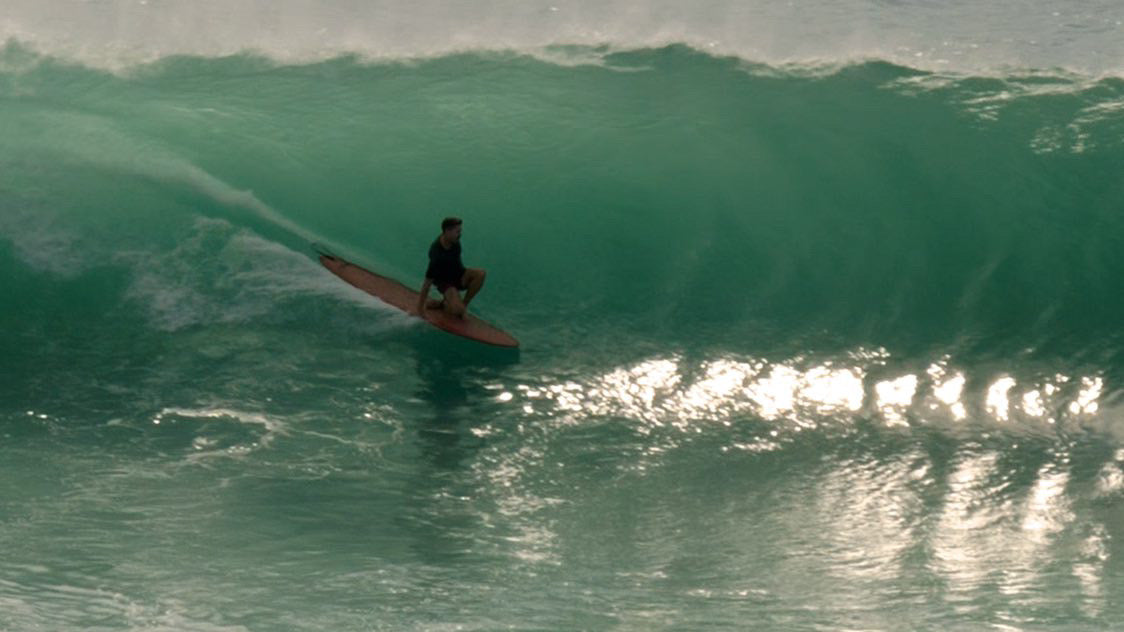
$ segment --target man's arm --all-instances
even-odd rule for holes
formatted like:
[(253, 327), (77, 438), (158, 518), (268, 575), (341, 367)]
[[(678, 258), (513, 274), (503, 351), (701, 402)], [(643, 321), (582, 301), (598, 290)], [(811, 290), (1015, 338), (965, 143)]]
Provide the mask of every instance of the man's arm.
[(419, 317), (424, 318), (425, 312), (425, 305), (429, 295), (430, 288), (433, 282), (433, 279), (426, 277), (419, 293), (419, 298), (416, 310), (416, 313)]

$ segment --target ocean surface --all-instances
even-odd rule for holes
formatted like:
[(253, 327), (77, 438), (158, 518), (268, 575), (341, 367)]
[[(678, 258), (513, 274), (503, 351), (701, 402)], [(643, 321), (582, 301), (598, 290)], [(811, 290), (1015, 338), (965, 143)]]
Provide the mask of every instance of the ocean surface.
[[(1124, 628), (1124, 9), (1119, 2), (562, 2), (43, 2), (0, 0), (0, 631), (688, 630), (1105, 630)], [(446, 215), (464, 217), (464, 263), (489, 271), (473, 311), (520, 338), (516, 353), (456, 338), (386, 306), (323, 270), (309, 244), (316, 241), (365, 266), (420, 287), (428, 248)]]

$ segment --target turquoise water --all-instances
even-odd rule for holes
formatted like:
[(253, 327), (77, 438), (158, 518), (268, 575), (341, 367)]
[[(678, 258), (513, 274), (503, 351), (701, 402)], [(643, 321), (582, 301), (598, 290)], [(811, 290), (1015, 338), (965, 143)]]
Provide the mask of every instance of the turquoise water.
[[(0, 559), (0, 630), (244, 630), (745, 629), (778, 630), (1109, 629), (1122, 624), (1124, 445), (1119, 408), (1124, 361), (1118, 272), (1124, 267), (1124, 82), (1110, 74), (1046, 68), (946, 72), (888, 57), (795, 65), (701, 52), (695, 45), (478, 50), (376, 60), (348, 54), (291, 60), (270, 52), (166, 54), (120, 68), (13, 40), (0, 56)], [(465, 262), (490, 274), (474, 310), (521, 339), (518, 354), (474, 344), (430, 328), (349, 287), (318, 265), (308, 242), (320, 241), (364, 265), (418, 286), (442, 216), (463, 216)]]

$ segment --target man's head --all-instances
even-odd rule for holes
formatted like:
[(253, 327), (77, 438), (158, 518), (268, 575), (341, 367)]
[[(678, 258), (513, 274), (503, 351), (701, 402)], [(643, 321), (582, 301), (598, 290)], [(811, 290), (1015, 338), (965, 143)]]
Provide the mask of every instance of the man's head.
[(461, 235), (463, 222), (460, 218), (454, 217), (448, 217), (443, 220), (441, 225), (443, 237), (447, 240), (455, 243), (459, 241)]

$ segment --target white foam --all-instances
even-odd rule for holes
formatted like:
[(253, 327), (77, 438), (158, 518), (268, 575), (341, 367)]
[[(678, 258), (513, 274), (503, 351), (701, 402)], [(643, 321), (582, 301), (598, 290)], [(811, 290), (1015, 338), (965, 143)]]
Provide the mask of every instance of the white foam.
[(254, 442), (246, 443), (222, 444), (216, 440), (202, 435), (195, 437), (192, 443), (193, 451), (186, 457), (190, 463), (217, 457), (238, 457), (252, 453), (259, 447), (268, 448), (277, 436), (287, 435), (288, 431), (283, 423), (263, 414), (220, 407), (194, 409), (169, 407), (162, 410), (153, 419), (153, 425), (160, 425), (168, 416), (201, 420), (212, 422), (230, 422), (261, 427), (261, 433)]
[(50, 54), (74, 58), (99, 67), (118, 68), (175, 54), (219, 56), (252, 50), (285, 63), (321, 59), (348, 53), (371, 59), (419, 58), (471, 50), (511, 50), (532, 53), (567, 45), (625, 50), (681, 43), (705, 51), (773, 65), (797, 62), (835, 63), (863, 59), (883, 59), (924, 69), (974, 72), (1003, 68), (1072, 68), (1095, 74), (1119, 71), (1124, 60), (1124, 5), (1115, 0), (1096, 0), (1066, 6), (1047, 0), (999, 0), (979, 3), (912, 0), (890, 3), (873, 0), (698, 0), (476, 0), (468, 3), (443, 0), (338, 0), (329, 4), (300, 0), (165, 0), (157, 3), (140, 0), (70, 1), (7, 0), (0, 22), (0, 40), (15, 39)]
[(341, 281), (308, 256), (219, 219), (201, 218), (196, 221), (193, 234), (171, 251), (163, 253), (129, 252), (118, 255), (118, 261), (133, 266), (134, 278), (128, 292), (129, 298), (144, 306), (155, 326), (172, 331), (201, 323), (222, 322), (247, 322), (283, 308), (294, 298), (323, 297), (383, 312), (388, 317), (379, 319), (379, 328), (390, 328), (412, 325), (415, 320), (364, 292)]
[(47, 272), (65, 278), (74, 278), (87, 269), (89, 262), (84, 255), (82, 240), (74, 229), (60, 219), (57, 214), (45, 208), (27, 207), (0, 209), (0, 236), (10, 241), (18, 258), (34, 269)]
[(230, 248), (246, 255), (250, 260), (258, 263), (236, 273), (234, 279), (245, 291), (271, 297), (301, 295), (323, 296), (351, 303), (369, 309), (374, 309), (389, 315), (402, 315), (402, 322), (410, 323), (414, 320), (367, 293), (341, 281), (315, 261), (280, 244), (260, 237), (246, 230), (241, 230), (231, 239)]
[(271, 419), (263, 414), (219, 407), (199, 409), (166, 407), (154, 417), (158, 420), (169, 415), (184, 417), (211, 419), (231, 419), (241, 423), (261, 425), (265, 429), (266, 433), (271, 435), (279, 433), (284, 434), (284, 427), (282, 423)]

